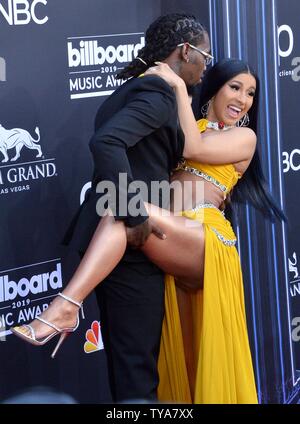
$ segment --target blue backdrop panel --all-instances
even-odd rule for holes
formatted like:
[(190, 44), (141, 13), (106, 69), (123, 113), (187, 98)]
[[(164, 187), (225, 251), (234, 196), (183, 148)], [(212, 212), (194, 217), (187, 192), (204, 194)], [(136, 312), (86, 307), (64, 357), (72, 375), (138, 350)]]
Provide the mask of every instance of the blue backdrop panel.
[(295, 0), (290, 0), (285, 4), (277, 0), (278, 14), (278, 69), (280, 99), (280, 111), (279, 116), (281, 124), (282, 148), (283, 178), (286, 202), (286, 208), (289, 219), (289, 225), (287, 229), (288, 249), (288, 286), (287, 295), (289, 302), (289, 323), (291, 350), (292, 380), (296, 394), (300, 381), (300, 289), (299, 266), (298, 260), (300, 256), (299, 243), (300, 226), (298, 213), (300, 205), (299, 198), (296, 194), (300, 181), (300, 152), (297, 140), (299, 115), (300, 79), (300, 29), (299, 22), (300, 4)]
[[(297, 142), (298, 102), (300, 94), (300, 30), (298, 20), (300, 4), (297, 0), (163, 0), (90, 0), (86, 2), (78, 0), (0, 0), (0, 256), (0, 400), (31, 385), (42, 384), (70, 393), (79, 402), (97, 403), (110, 401), (105, 354), (102, 342), (98, 308), (92, 294), (85, 303), (86, 319), (81, 321), (80, 328), (65, 344), (54, 361), (49, 358), (54, 342), (43, 348), (33, 348), (12, 337), (9, 331), (11, 325), (27, 322), (43, 310), (69, 279), (78, 263), (77, 255), (61, 247), (60, 241), (89, 184), (92, 166), (88, 143), (93, 131), (93, 122), (96, 111), (105, 98), (119, 85), (114, 76), (142, 46), (145, 27), (162, 13), (185, 11), (195, 14), (210, 30), (213, 56), (218, 60), (224, 57), (238, 57), (248, 60), (257, 71), (262, 83), (258, 138), (265, 172), (272, 191), (286, 211), (289, 219), (289, 226), (266, 223), (258, 213), (247, 207), (241, 215), (237, 231), (245, 282), (245, 294), (250, 340), (260, 401), (264, 403), (290, 403), (299, 400), (300, 360), (300, 324), (299, 233), (297, 188), (299, 184), (299, 151)], [(197, 96), (194, 103), (197, 114)]]
[[(235, 57), (247, 60), (257, 72), (261, 82), (261, 100), (258, 139), (264, 170), (272, 192), (286, 211), (289, 219), (289, 226), (266, 222), (253, 208), (246, 207), (241, 215), (237, 229), (239, 246), (245, 282), (245, 297), (247, 308), (248, 326), (260, 403), (283, 403), (296, 402), (299, 397), (299, 336), (299, 321), (297, 334), (296, 320), (299, 315), (299, 286), (297, 262), (297, 246), (296, 241), (299, 235), (299, 225), (296, 219), (298, 199), (292, 194), (297, 184), (297, 151), (295, 146), (297, 114), (296, 99), (300, 96), (297, 74), (297, 37), (299, 40), (299, 26), (296, 21), (300, 10), (299, 2), (292, 0), (286, 2), (271, 0), (209, 0), (213, 53), (218, 60), (224, 57)], [(291, 26), (294, 38), (293, 53), (289, 52), (291, 33), (285, 26), (282, 32), (279, 28), (283, 25)], [(285, 69), (295, 69), (293, 77), (286, 75)], [(288, 165), (294, 158), (294, 168), (288, 173)], [(283, 58), (281, 50), (291, 54)], [(278, 33), (280, 41), (281, 51), (278, 45)], [(288, 181), (288, 176), (293, 180)]]
[(0, 398), (5, 398), (19, 389), (38, 384), (48, 385), (72, 394), (78, 402), (104, 402), (110, 400), (107, 379), (105, 357), (99, 327), (99, 315), (93, 296), (85, 302), (86, 319), (81, 322), (79, 330), (65, 344), (54, 361), (49, 356), (54, 346), (52, 342), (44, 348), (33, 348), (12, 337), (8, 329), (12, 325), (29, 321), (43, 310), (70, 277), (78, 262), (77, 256), (64, 250), (60, 245), (63, 234), (79, 204), (83, 187), (90, 180), (92, 165), (88, 142), (93, 130), (93, 121), (97, 109), (106, 96), (116, 85), (115, 74), (136, 52), (143, 42), (143, 31), (153, 19), (160, 15), (160, 1), (107, 1), (91, 0), (84, 2), (78, 0), (54, 1), (26, 1), (0, 0), (0, 7), (0, 82), (1, 86), (0, 131), (0, 303), (0, 361)]

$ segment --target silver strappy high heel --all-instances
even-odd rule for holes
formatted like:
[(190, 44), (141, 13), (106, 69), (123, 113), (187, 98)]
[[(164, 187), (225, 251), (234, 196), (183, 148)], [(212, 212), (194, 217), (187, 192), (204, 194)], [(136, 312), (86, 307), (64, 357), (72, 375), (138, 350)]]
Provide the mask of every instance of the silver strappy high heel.
[[(12, 333), (31, 344), (40, 346), (45, 344), (54, 337), (60, 333), (60, 337), (56, 346), (50, 357), (54, 359), (57, 352), (61, 345), (68, 335), (73, 332), (78, 328), (79, 324), (79, 310), (77, 316), (77, 320), (75, 326), (61, 329), (52, 323), (38, 316), (37, 315), (36, 319), (42, 322), (55, 330), (54, 332), (47, 336), (41, 339), (37, 339), (34, 330), (31, 325), (27, 324), (20, 326), (13, 327), (10, 329)], [(83, 320), (85, 318), (84, 316), (82, 304), (61, 293), (58, 293), (58, 295), (73, 304), (77, 306), (81, 311)], [(30, 330), (30, 335), (25, 334), (22, 330), (24, 327)]]

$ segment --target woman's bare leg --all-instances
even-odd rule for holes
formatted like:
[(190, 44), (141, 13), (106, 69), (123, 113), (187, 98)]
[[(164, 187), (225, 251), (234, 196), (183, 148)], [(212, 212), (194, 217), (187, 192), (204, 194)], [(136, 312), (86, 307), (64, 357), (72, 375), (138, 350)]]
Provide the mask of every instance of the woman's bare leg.
[[(65, 295), (80, 303), (83, 299), (84, 300), (101, 281), (106, 278), (119, 262), (124, 254), (127, 244), (125, 226), (121, 221), (116, 221), (111, 215), (106, 215), (100, 221), (93, 236), (86, 252), (71, 279), (62, 292)], [(79, 307), (58, 296), (53, 301), (47, 310), (43, 311), (42, 318), (50, 322), (60, 328), (73, 327), (76, 323), (76, 318)], [(37, 320), (35, 320), (30, 324), (34, 330), (37, 339), (43, 338), (52, 333), (53, 329)], [(30, 330), (23, 325), (22, 332), (30, 336)]]
[(151, 219), (156, 225), (160, 227), (167, 237), (167, 240), (161, 240), (157, 237), (151, 234), (141, 249), (151, 261), (159, 267), (166, 273), (174, 276), (181, 281), (183, 279), (187, 286), (190, 280), (191, 287), (195, 287), (195, 281), (198, 281), (200, 289), (203, 276), (204, 254), (204, 232), (202, 224), (182, 216), (175, 216), (170, 213), (168, 217), (163, 215), (163, 210), (151, 204), (145, 204), (148, 213)]
[(107, 277), (119, 262), (125, 253), (127, 243), (125, 227), (121, 221), (116, 221), (112, 216), (106, 215), (101, 220), (78, 267), (62, 293), (78, 302), (80, 302), (86, 298), (97, 285)]
[[(145, 204), (150, 217), (162, 230), (167, 236), (167, 240), (162, 240), (151, 234), (141, 250), (157, 265), (165, 272), (187, 281), (200, 280), (203, 272), (204, 238), (201, 224), (195, 227), (190, 225), (194, 222), (181, 216), (164, 216), (162, 209), (150, 204)], [(119, 263), (126, 249), (126, 230), (124, 224), (110, 216), (104, 216), (100, 222), (85, 254), (76, 271), (62, 293), (78, 302), (82, 301), (115, 267)], [(43, 314), (43, 319), (50, 321), (60, 328), (74, 326), (77, 307), (61, 298), (57, 297)], [(54, 330), (35, 319), (30, 325), (34, 328), (37, 338), (43, 338)], [(24, 327), (24, 332), (29, 333), (29, 330)]]

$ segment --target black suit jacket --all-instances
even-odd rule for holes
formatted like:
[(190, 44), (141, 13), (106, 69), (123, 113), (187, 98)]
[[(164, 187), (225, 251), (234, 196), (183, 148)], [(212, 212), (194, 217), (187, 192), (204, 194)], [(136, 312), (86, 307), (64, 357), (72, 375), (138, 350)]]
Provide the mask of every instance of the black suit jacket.
[[(94, 162), (94, 169), (91, 189), (73, 220), (62, 243), (67, 244), (84, 253), (99, 221), (99, 216), (96, 211), (96, 203), (102, 195), (96, 191), (98, 182), (109, 181), (114, 183), (117, 189), (116, 196), (116, 219), (122, 219), (127, 226), (135, 226), (143, 222), (147, 217), (145, 210), (138, 216), (133, 216), (129, 213), (120, 214), (118, 209), (120, 197), (127, 205), (134, 196), (140, 197), (140, 209), (143, 210), (142, 194), (136, 189), (131, 193), (119, 186), (119, 173), (127, 173), (128, 185), (137, 179), (146, 183), (149, 194), (151, 181), (169, 181), (170, 174), (182, 156), (184, 141), (183, 134), (178, 125), (178, 120), (176, 99), (173, 91), (165, 81), (155, 76), (146, 76), (137, 78), (132, 78), (116, 90), (102, 105), (99, 109), (95, 120), (95, 132), (90, 141), (90, 149), (92, 153)], [(130, 261), (138, 261), (145, 260), (144, 254), (129, 248), (124, 258)], [(151, 202), (162, 206), (159, 198)]]

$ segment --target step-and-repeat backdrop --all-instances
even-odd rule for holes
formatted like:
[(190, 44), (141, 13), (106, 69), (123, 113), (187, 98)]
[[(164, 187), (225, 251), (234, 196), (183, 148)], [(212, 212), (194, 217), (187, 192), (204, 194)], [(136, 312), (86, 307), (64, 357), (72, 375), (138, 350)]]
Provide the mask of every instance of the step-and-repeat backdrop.
[(259, 140), (265, 173), (273, 193), (284, 207), (289, 219), (289, 226), (265, 222), (259, 214), (247, 207), (237, 227), (239, 246), (245, 277), (245, 290), (250, 338), (260, 402), (265, 403), (281, 403), (296, 402), (299, 398), (300, 372), (300, 284), (298, 258), (300, 254), (298, 212), (300, 206), (297, 192), (300, 181), (300, 152), (297, 141), (298, 117), (298, 104), (300, 96), (300, 27), (297, 18), (300, 13), (299, 0), (151, 0), (88, 0), (0, 0), (0, 335), (0, 401), (31, 386), (44, 385), (69, 394), (80, 403), (98, 403), (111, 401), (107, 380), (106, 359), (102, 341), (98, 307), (92, 294), (85, 302), (86, 319), (81, 321), (79, 330), (70, 337), (53, 361), (49, 358), (54, 342), (38, 348), (26, 344), (11, 335), (9, 328), (14, 325), (26, 323), (42, 312), (67, 282), (79, 262), (77, 254), (61, 246), (62, 236), (89, 187), (92, 165), (88, 144), (96, 111), (105, 98), (113, 92), (120, 83), (115, 76), (143, 45), (145, 28), (159, 15), (176, 11), (193, 12), (210, 30), (213, 54), (216, 58), (239, 57), (248, 60), (256, 68), (262, 83)]

